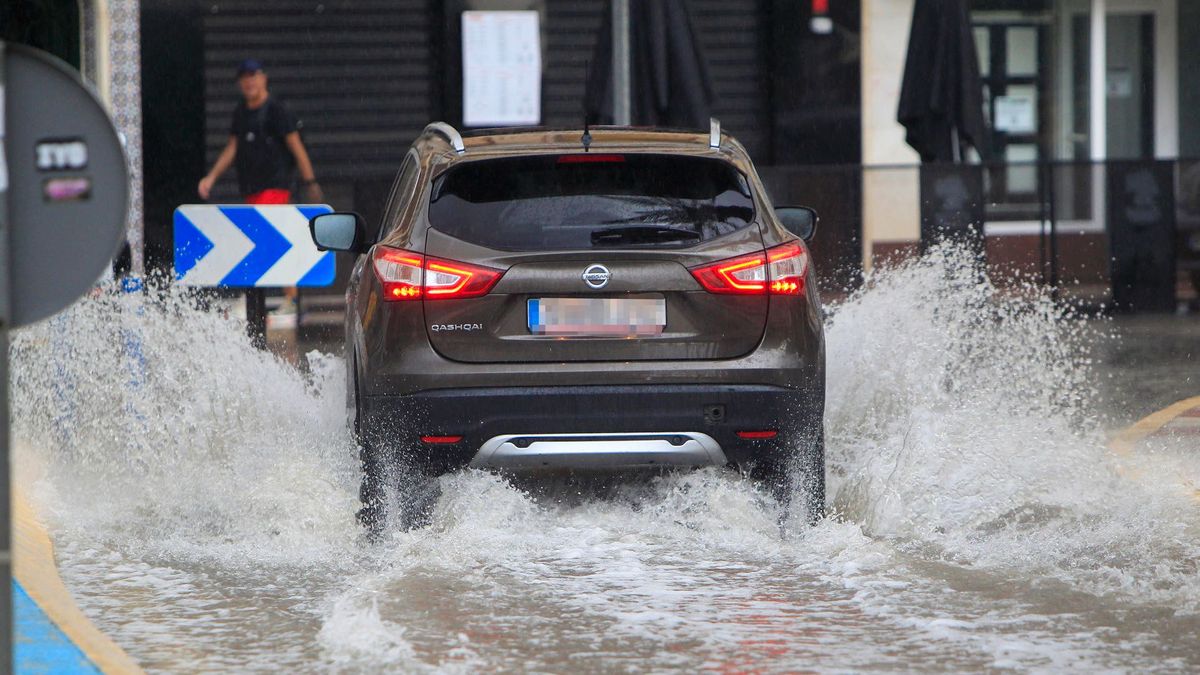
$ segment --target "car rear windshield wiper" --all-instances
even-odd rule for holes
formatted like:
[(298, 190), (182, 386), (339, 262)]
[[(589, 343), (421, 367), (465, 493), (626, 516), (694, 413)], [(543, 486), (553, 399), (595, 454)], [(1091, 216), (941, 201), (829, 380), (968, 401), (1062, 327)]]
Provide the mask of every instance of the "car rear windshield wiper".
[(625, 243), (641, 243), (664, 242), (684, 240), (701, 240), (701, 234), (694, 230), (668, 227), (664, 226), (631, 226), (596, 230), (591, 233), (591, 242), (595, 245), (607, 245)]

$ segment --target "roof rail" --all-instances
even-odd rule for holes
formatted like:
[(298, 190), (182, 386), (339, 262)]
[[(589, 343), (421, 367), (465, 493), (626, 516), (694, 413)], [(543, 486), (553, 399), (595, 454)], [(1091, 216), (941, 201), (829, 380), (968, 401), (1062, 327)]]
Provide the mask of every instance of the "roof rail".
[(443, 122), (433, 122), (426, 126), (423, 133), (432, 133), (439, 134), (447, 140), (457, 154), (465, 154), (465, 146), (461, 134), (450, 124)]
[(709, 144), (712, 149), (719, 149), (721, 142), (721, 128), (720, 121), (714, 117), (710, 117), (710, 125)]

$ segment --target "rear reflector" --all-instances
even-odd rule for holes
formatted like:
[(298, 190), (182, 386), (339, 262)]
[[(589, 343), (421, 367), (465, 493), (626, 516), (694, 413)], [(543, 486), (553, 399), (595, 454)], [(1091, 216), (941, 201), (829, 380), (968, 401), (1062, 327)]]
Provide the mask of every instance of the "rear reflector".
[(624, 155), (613, 154), (576, 154), (572, 155), (562, 155), (558, 157), (557, 162), (559, 164), (592, 163), (623, 163), (625, 159)]
[(761, 440), (775, 438), (779, 433), (775, 430), (745, 430), (743, 431), (737, 431), (736, 434), (739, 438), (750, 440)]
[(501, 277), (504, 271), (449, 260), (426, 258), (422, 255), (385, 246), (377, 246), (372, 250), (373, 265), (378, 279), (383, 287), (384, 299), (390, 301), (428, 299), (447, 299), (476, 297), (486, 295)]
[(707, 292), (721, 294), (762, 295), (803, 295), (808, 264), (807, 251), (800, 242), (794, 241), (770, 249), (763, 253), (754, 253), (724, 260), (711, 264), (691, 269), (691, 273)]
[(423, 435), (419, 438), (423, 443), (432, 444), (452, 444), (460, 442), (464, 437), (461, 435)]

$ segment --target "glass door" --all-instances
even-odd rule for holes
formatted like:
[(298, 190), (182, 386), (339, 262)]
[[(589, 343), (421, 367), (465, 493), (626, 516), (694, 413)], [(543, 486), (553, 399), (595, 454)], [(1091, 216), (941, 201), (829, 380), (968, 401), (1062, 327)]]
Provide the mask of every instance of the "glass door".
[(1043, 23), (1025, 18), (979, 13), (974, 32), (984, 90), (985, 117), (992, 131), (989, 150), (994, 165), (986, 171), (986, 190), (989, 195), (988, 220), (1027, 220), (1036, 216), (1039, 206), (1039, 173), (1036, 162), (1044, 156), (1048, 130), (1046, 110), (1049, 75), (1048, 29)]
[(1114, 13), (1106, 17), (1105, 77), (1106, 121), (1106, 154), (1109, 159), (1134, 159), (1153, 158), (1155, 154), (1155, 23), (1153, 13)]

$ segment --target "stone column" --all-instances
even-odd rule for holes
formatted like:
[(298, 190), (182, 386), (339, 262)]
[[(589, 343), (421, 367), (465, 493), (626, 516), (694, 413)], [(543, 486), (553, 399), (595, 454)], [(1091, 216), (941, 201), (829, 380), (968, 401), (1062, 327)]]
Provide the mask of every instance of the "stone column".
[(94, 84), (109, 107), (109, 111), (123, 140), (130, 167), (129, 215), (127, 221), (127, 239), (131, 245), (133, 274), (140, 276), (144, 273), (143, 242), (142, 120), (141, 113), (139, 0), (88, 0), (83, 3), (83, 75)]

